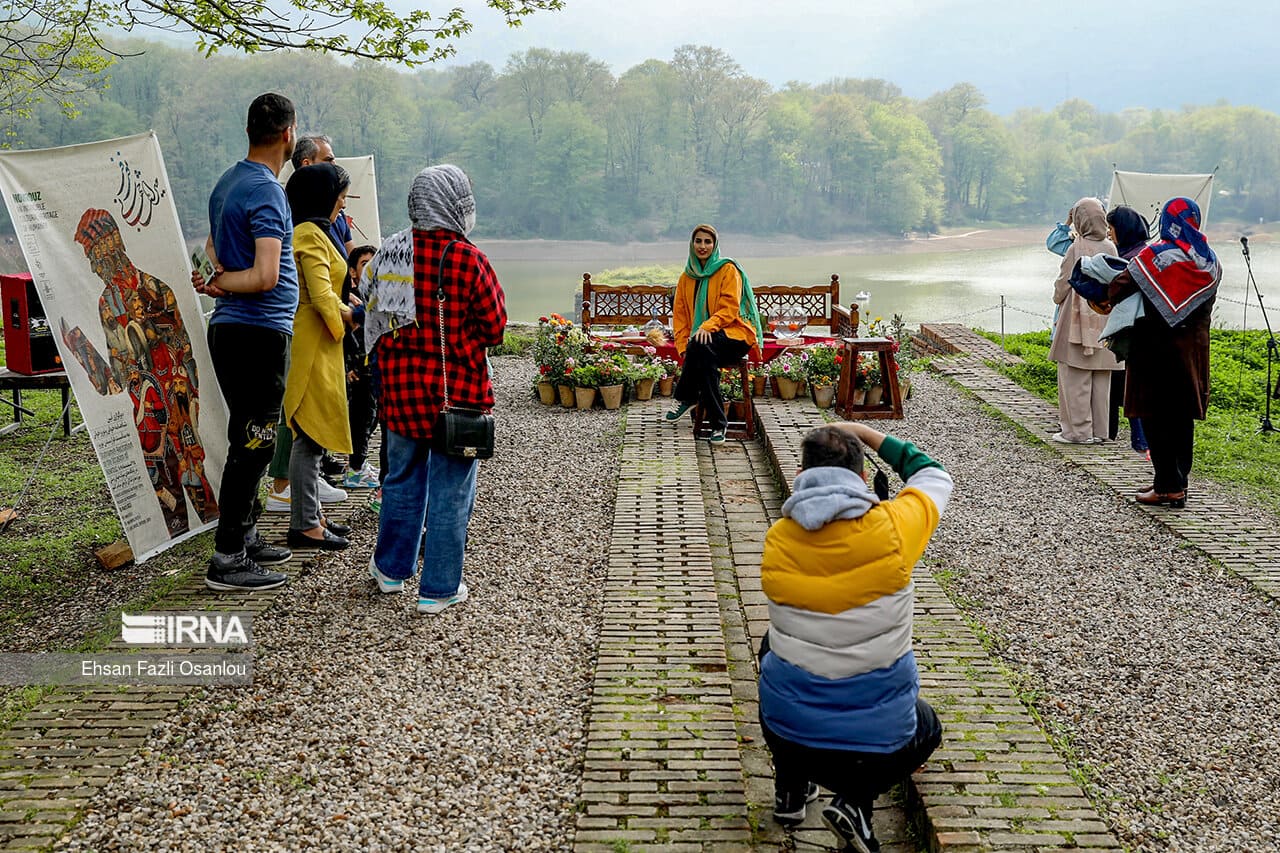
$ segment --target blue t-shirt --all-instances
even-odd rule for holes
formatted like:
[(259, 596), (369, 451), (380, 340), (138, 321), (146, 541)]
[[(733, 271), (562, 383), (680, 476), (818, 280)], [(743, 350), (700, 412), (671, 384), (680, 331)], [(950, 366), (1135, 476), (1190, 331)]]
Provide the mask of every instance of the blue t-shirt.
[(240, 323), (266, 327), (291, 335), (299, 298), (299, 286), (292, 246), (293, 223), (284, 189), (268, 168), (263, 164), (242, 160), (226, 171), (215, 185), (209, 200), (210, 231), (219, 263), (229, 272), (253, 268), (255, 256), (255, 239), (273, 238), (281, 240), (279, 280), (275, 287), (263, 293), (233, 294), (218, 298), (210, 323)]

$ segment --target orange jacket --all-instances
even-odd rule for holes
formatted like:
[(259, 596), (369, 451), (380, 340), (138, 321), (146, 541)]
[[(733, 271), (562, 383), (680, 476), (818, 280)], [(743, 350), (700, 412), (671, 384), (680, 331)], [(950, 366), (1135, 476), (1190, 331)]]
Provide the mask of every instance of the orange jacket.
[[(754, 350), (757, 346), (755, 329), (741, 317), (742, 281), (735, 265), (727, 262), (707, 280), (707, 318), (700, 327), (710, 332), (723, 331), (729, 337), (746, 343)], [(694, 300), (697, 289), (697, 281), (682, 272), (676, 289), (673, 324), (676, 349), (682, 358), (687, 348), (689, 339), (693, 332)]]

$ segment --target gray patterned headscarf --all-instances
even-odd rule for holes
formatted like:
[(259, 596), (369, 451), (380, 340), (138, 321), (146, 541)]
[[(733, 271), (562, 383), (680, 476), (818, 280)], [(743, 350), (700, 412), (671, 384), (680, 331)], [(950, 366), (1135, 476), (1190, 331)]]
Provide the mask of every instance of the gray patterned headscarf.
[(476, 209), (470, 179), (459, 167), (446, 164), (424, 168), (413, 180), (408, 197), (408, 212), (413, 228), (420, 230), (445, 229), (465, 236), (474, 228)]

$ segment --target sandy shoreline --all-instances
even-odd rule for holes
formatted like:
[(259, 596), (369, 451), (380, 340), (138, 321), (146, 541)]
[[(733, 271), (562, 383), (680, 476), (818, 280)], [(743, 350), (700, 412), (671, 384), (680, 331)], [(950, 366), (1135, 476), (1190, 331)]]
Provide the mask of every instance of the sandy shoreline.
[[(721, 234), (721, 244), (727, 252), (740, 257), (834, 256), (927, 253), (964, 251), (1033, 245), (1044, 239), (1047, 229), (1035, 227), (992, 229), (951, 229), (933, 237), (894, 238), (881, 236), (849, 238), (841, 240), (811, 240), (795, 237), (762, 237), (726, 232)], [(635, 242), (619, 244), (594, 241), (517, 240), (477, 239), (477, 243), (492, 260), (608, 262), (613, 263), (671, 263), (673, 258), (682, 257), (687, 250), (684, 241)]]
[[(898, 238), (883, 236), (855, 237), (837, 240), (811, 240), (795, 237), (763, 237), (721, 232), (721, 245), (728, 254), (741, 258), (882, 255), (958, 252), (1043, 245), (1050, 226), (1022, 226), (994, 228), (950, 228), (939, 235)], [(591, 262), (613, 265), (671, 263), (685, 255), (687, 243), (680, 241), (613, 243), (595, 241), (509, 240), (477, 238), (476, 242), (493, 261)], [(1207, 234), (1212, 244), (1235, 243), (1242, 232), (1239, 223), (1222, 223), (1217, 227), (1210, 226)], [(1253, 226), (1251, 240), (1266, 241), (1274, 237)]]

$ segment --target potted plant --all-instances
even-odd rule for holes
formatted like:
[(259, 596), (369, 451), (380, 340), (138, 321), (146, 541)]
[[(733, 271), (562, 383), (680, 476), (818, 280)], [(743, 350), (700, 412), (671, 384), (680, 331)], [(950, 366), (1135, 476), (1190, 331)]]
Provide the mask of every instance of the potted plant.
[(661, 365), (664, 374), (659, 378), (658, 383), (659, 395), (666, 397), (670, 397), (673, 392), (673, 387), (676, 375), (679, 371), (679, 364), (675, 359), (664, 357), (660, 357), (654, 362)]
[(596, 365), (597, 373), (597, 386), (603, 403), (606, 409), (615, 410), (621, 406), (624, 388), (630, 371), (630, 364), (627, 358), (622, 353), (611, 353), (600, 359)]
[(570, 375), (573, 383), (576, 407), (581, 410), (593, 407), (600, 378), (599, 368), (594, 363), (582, 363), (573, 367)]
[(878, 355), (860, 355), (859, 360), (859, 378), (862, 383), (858, 386), (863, 392), (863, 404), (870, 406), (879, 405), (883, 392), (881, 381), (880, 365)]
[(533, 377), (532, 385), (538, 396), (540, 403), (545, 406), (551, 406), (556, 402), (557, 398), (556, 387), (550, 379), (548, 372), (545, 372), (543, 367), (540, 367), (540, 372)]
[(756, 364), (751, 367), (750, 373), (753, 389), (753, 394), (757, 397), (762, 397), (765, 395), (769, 377), (765, 365), (761, 364)]
[(633, 366), (632, 376), (635, 389), (635, 398), (642, 401), (651, 399), (655, 384), (666, 375), (666, 370), (662, 365), (655, 362), (654, 357), (657, 351), (650, 347), (646, 347), (646, 356), (636, 362)]
[[(584, 353), (587, 338), (571, 321), (555, 313), (540, 318), (533, 346), (533, 355), (540, 375), (558, 390), (561, 406), (574, 407), (574, 386), (570, 376), (573, 368)], [(540, 396), (545, 392), (539, 387)]]
[(785, 400), (794, 399), (798, 391), (799, 381), (803, 376), (803, 368), (801, 360), (796, 354), (788, 353), (768, 362), (769, 374), (775, 383), (775, 389), (779, 398)]
[(909, 372), (912, 368), (915, 359), (911, 342), (912, 338), (912, 333), (906, 326), (901, 314), (894, 314), (889, 325), (891, 339), (895, 342), (894, 357), (898, 368), (897, 372), (900, 397), (901, 401), (908, 399), (911, 393), (912, 384)]

